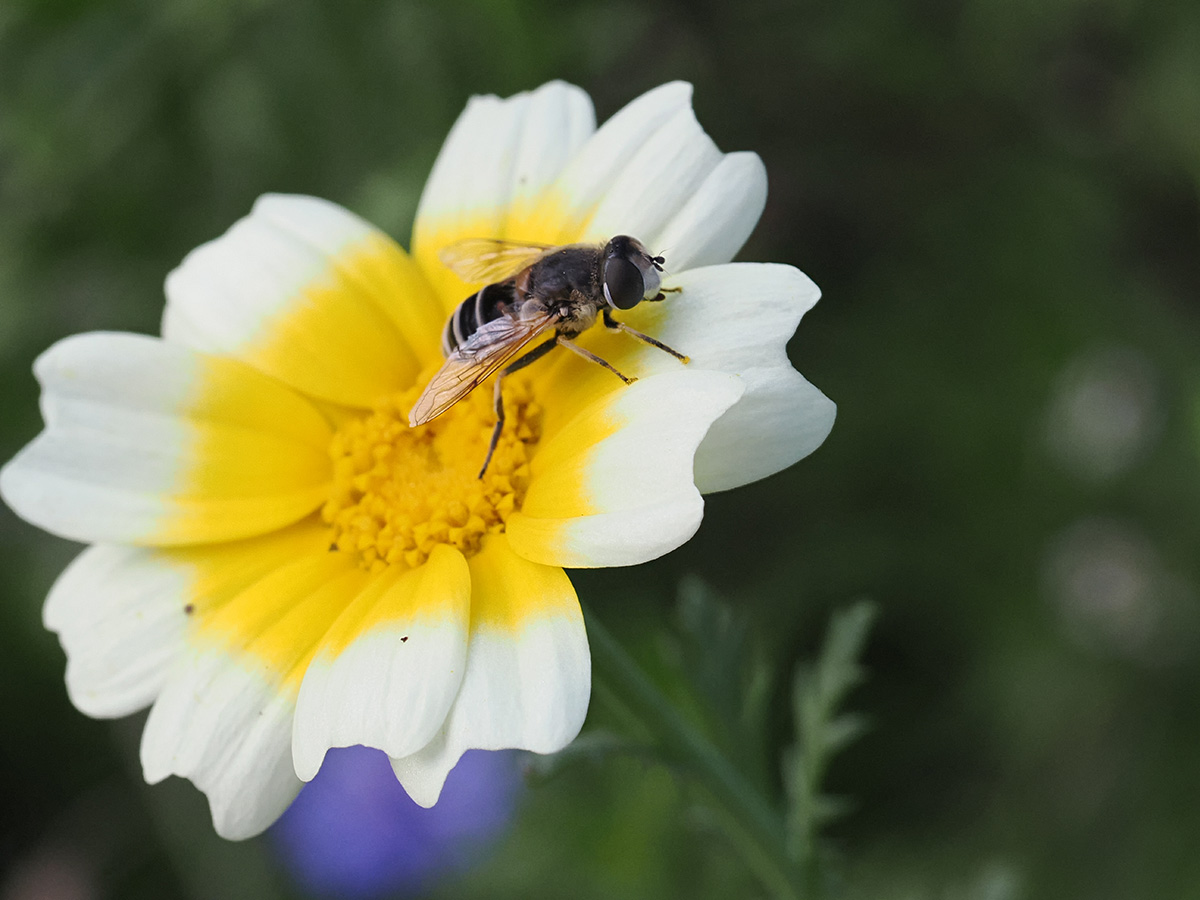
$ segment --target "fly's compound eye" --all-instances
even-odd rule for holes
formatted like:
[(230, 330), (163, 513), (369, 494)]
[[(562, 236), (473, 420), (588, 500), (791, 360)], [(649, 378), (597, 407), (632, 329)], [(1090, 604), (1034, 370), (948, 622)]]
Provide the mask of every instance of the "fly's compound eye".
[(635, 306), (643, 299), (645, 292), (645, 285), (642, 273), (638, 266), (624, 257), (615, 256), (604, 259), (602, 275), (604, 296), (609, 305), (617, 309), (626, 310)]

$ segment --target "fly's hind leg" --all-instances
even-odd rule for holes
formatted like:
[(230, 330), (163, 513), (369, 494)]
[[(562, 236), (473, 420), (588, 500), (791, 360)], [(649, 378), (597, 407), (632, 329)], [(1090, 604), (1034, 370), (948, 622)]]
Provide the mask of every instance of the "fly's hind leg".
[(606, 308), (603, 313), (604, 326), (610, 330), (623, 332), (638, 340), (655, 347), (673, 356), (685, 364), (690, 363), (690, 357), (680, 353), (667, 345), (625, 324), (615, 320), (610, 310)]
[(487, 469), (495, 450), (505, 422), (505, 415), (503, 406), (501, 385), (504, 377), (530, 364), (543, 356), (556, 345), (556, 340), (550, 340), (540, 345), (527, 353), (505, 368), (497, 375), (494, 387), (494, 408), (497, 420), (492, 432), (486, 457), (477, 477), (482, 479)]

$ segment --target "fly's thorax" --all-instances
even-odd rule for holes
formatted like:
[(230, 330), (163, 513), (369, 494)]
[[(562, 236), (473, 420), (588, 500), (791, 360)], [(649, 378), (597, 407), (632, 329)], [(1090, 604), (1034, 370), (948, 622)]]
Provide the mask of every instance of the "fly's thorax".
[(525, 295), (542, 301), (545, 306), (553, 307), (577, 294), (589, 297), (599, 298), (599, 274), (600, 252), (596, 246), (586, 245), (571, 245), (548, 253), (530, 267), (518, 281), (518, 287)]

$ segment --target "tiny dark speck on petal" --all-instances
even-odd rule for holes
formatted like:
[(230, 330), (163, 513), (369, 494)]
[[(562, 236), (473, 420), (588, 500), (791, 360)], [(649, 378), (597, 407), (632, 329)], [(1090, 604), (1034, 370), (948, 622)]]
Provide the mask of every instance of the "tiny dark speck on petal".
[(410, 637), (406, 635), (401, 637), (401, 642), (407, 642), (408, 638)]
[(185, 614), (190, 615), (194, 613), (195, 607), (193, 603), (189, 603), (184, 606), (184, 610)]
[(328, 548), (328, 552), (337, 552), (339, 546), (335, 543), (331, 543)]

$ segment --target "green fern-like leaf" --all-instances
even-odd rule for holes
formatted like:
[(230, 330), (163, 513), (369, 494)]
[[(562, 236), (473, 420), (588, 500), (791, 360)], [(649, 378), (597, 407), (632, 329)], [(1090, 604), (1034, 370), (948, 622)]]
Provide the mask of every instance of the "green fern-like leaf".
[(798, 666), (793, 681), (793, 706), (796, 734), (795, 744), (784, 754), (783, 771), (788, 804), (786, 823), (789, 852), (806, 870), (813, 870), (819, 829), (848, 811), (849, 805), (846, 800), (822, 795), (821, 788), (825, 773), (836, 754), (862, 735), (868, 726), (865, 717), (840, 711), (848, 693), (864, 679), (865, 674), (859, 662), (875, 613), (875, 606), (864, 601), (836, 613), (831, 620), (821, 651), (815, 664)]

